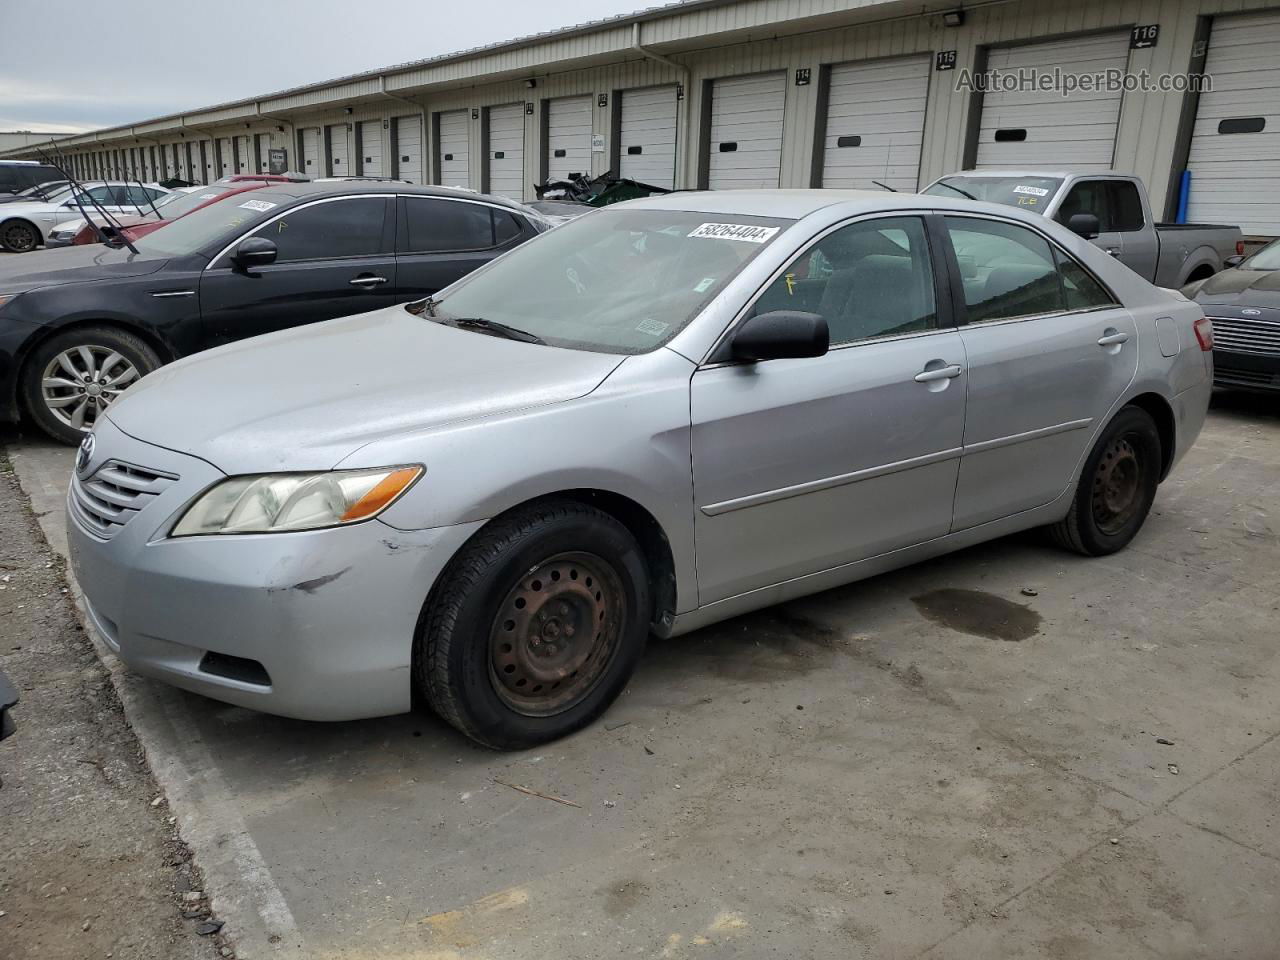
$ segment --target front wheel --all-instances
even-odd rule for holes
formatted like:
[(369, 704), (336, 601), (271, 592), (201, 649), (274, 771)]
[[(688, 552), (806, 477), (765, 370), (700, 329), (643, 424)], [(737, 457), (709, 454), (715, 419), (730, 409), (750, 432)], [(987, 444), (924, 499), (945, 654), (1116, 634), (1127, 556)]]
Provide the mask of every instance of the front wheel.
[(56, 335), (38, 346), (23, 367), (22, 390), (27, 411), (38, 426), (51, 437), (68, 444), (78, 444), (112, 402), (132, 384), (161, 365), (160, 358), (148, 344), (128, 332), (110, 327), (79, 327)]
[(518, 509), (482, 530), (447, 567), (429, 602), (416, 640), (415, 683), (434, 711), (474, 741), (495, 749), (518, 749), (560, 738), (592, 722), (622, 692), (643, 652), (652, 608), (647, 566), (641, 549), (628, 529), (607, 513), (574, 501), (551, 501)]
[(1088, 556), (1101, 556), (1117, 552), (1128, 544), (1142, 527), (1154, 501), (1162, 463), (1162, 449), (1158, 428), (1149, 413), (1137, 407), (1124, 407), (1102, 433), (1086, 461), (1068, 516), (1050, 528), (1052, 536), (1063, 547)]
[(17, 253), (28, 252), (35, 249), (42, 240), (39, 231), (30, 224), (20, 220), (10, 220), (0, 225), (0, 247), (7, 251)]

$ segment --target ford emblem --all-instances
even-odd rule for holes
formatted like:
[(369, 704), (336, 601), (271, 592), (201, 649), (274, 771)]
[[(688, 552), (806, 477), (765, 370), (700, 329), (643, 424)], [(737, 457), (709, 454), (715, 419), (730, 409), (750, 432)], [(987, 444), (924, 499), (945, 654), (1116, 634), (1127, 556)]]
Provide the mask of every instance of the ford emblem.
[(1241, 309), (1242, 315), (1254, 317), (1261, 316), (1261, 310), (1252, 308)]
[(75, 461), (75, 470), (83, 477), (93, 457), (96, 444), (96, 437), (91, 433), (86, 435), (78, 450)]

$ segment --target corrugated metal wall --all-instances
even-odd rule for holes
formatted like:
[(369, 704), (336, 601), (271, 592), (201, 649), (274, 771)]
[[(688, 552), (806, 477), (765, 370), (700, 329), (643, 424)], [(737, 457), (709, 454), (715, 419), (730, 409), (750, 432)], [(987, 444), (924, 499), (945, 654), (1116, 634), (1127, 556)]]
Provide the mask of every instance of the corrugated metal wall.
[[(602, 174), (613, 160), (614, 110), (617, 91), (677, 83), (685, 87), (678, 114), (676, 186), (694, 185), (701, 160), (705, 81), (781, 70), (787, 74), (780, 180), (783, 187), (812, 184), (822, 85), (818, 81), (823, 66), (913, 54), (955, 51), (955, 70), (931, 73), (920, 161), (921, 185), (965, 164), (977, 99), (955, 87), (963, 72), (981, 64), (991, 47), (1153, 24), (1161, 26), (1156, 47), (1131, 51), (1129, 70), (1179, 74), (1189, 69), (1199, 18), (1278, 7), (1278, 0), (1012, 0), (967, 8), (964, 26), (947, 29), (938, 14), (917, 15), (907, 3), (878, 0), (743, 0), (732, 5), (658, 13), (638, 25), (608, 25), (526, 44), (413, 67), (381, 78), (360, 77), (139, 126), (135, 131), (104, 132), (61, 142), (63, 151), (98, 154), (103, 168), (114, 162), (108, 152), (158, 141), (167, 145), (197, 140), (191, 129), (181, 138), (183, 124), (200, 129), (199, 139), (244, 135), (246, 122), (289, 151), (289, 167), (302, 170), (296, 131), (403, 116), (410, 107), (387, 94), (421, 103), (426, 116), (452, 110), (467, 110), (470, 183), (480, 184), (483, 153), (481, 108), (519, 102), (534, 105), (525, 115), (524, 180), (527, 198), (541, 177), (546, 154), (542, 124), (543, 100), (583, 94), (592, 97), (592, 133), (604, 138), (605, 150), (591, 154), (591, 173)], [(1128, 92), (1123, 98), (1114, 155), (1116, 167), (1145, 178), (1158, 211), (1162, 208), (1173, 176), (1186, 95), (1179, 93)], [(632, 46), (638, 28), (641, 43), (682, 66), (645, 59)], [(436, 156), (431, 123), (423, 131), (423, 158)], [(809, 70), (809, 83), (796, 83), (799, 70)]]

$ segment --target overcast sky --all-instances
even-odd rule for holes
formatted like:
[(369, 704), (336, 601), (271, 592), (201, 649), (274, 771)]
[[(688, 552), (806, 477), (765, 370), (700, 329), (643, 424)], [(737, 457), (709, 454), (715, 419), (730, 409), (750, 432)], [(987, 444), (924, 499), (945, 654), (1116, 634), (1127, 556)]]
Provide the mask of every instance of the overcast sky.
[(20, 129), (77, 131), (127, 123), (519, 37), (653, 6), (661, 0), (231, 0), (0, 0), (0, 131)]

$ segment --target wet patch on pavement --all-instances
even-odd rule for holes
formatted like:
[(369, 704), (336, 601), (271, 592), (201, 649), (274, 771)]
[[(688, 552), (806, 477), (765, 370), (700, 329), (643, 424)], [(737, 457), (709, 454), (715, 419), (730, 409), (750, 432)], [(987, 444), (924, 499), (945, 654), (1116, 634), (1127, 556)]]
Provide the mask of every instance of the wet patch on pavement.
[(983, 638), (1011, 642), (1023, 641), (1037, 634), (1042, 620), (1040, 615), (1028, 607), (982, 591), (952, 588), (944, 588), (913, 597), (912, 601), (923, 616), (935, 623), (960, 632)]

